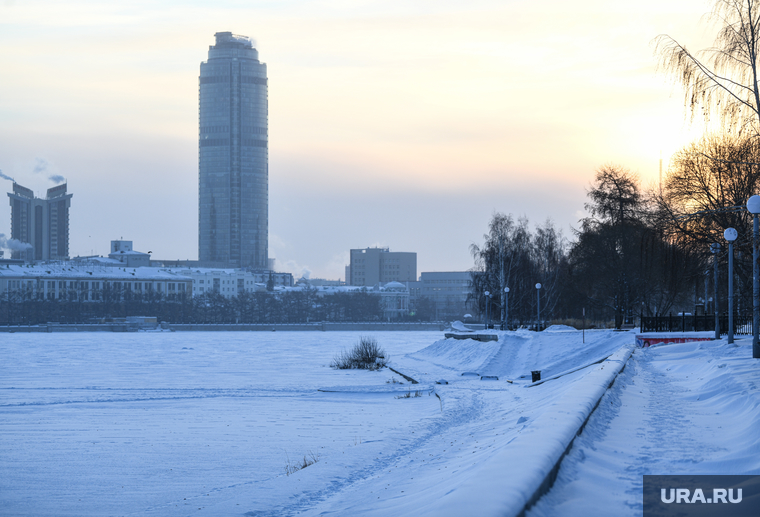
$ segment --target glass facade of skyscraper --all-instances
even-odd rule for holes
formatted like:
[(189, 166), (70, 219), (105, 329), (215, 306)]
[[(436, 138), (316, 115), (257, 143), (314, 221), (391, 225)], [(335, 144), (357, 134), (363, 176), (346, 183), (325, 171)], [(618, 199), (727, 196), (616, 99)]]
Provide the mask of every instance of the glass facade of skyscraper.
[(258, 53), (249, 38), (226, 32), (215, 33), (216, 45), (210, 46), (207, 61), (201, 63), (199, 85), (199, 260), (204, 263), (230, 267), (247, 267), (261, 269), (268, 268), (268, 106), (266, 65), (258, 61)]

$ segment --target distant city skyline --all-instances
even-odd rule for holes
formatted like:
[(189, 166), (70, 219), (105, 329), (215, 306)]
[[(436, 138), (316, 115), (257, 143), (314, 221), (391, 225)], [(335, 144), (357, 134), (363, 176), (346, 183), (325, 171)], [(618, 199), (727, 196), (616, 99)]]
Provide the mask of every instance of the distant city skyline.
[[(550, 217), (568, 238), (584, 213), (585, 191), (598, 167), (611, 162), (639, 173), (645, 185), (657, 180), (660, 154), (667, 166), (669, 156), (700, 133), (685, 120), (681, 91), (657, 73), (651, 40), (666, 32), (696, 51), (711, 45), (713, 37), (701, 18), (711, 5), (683, 0), (620, 4), (599, 0), (568, 3), (554, 0), (539, 5), (516, 1), (430, 2), (259, 2), (177, 3), (57, 2), (42, 0), (33, 2), (0, 2), (0, 65), (5, 72), (0, 87), (0, 171), (41, 195), (62, 176), (78, 197), (70, 212), (70, 255), (108, 254), (110, 240), (124, 238), (164, 259), (198, 259), (198, 63), (205, 59), (211, 35), (225, 31), (253, 37), (268, 66), (269, 122), (269, 256), (277, 259), (277, 269), (314, 277), (343, 278), (350, 250), (375, 246), (418, 253), (418, 271), (461, 271), (472, 267), (469, 244), (481, 242), (493, 211), (526, 216), (536, 225)], [(0, 233), (10, 236), (10, 206), (0, 215)], [(0, 186), (11, 192), (12, 182), (0, 179)]]

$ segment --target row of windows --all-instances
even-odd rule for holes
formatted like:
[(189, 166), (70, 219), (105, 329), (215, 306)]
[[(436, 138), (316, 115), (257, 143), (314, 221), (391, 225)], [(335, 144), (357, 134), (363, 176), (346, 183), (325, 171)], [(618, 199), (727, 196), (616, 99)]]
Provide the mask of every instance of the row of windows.
[[(267, 135), (267, 128), (263, 127), (255, 126), (241, 126), (240, 131), (245, 134), (258, 135)], [(230, 133), (230, 126), (201, 126), (201, 134), (216, 133)]]
[(200, 133), (204, 134), (207, 133), (229, 133), (230, 129), (230, 126), (204, 126), (200, 128)]
[[(149, 291), (153, 289), (154, 282), (102, 282), (102, 287), (100, 281), (43, 281), (38, 284), (36, 280), (8, 280), (8, 289), (25, 289), (29, 290), (34, 289), (37, 284), (40, 290), (45, 287), (45, 282), (48, 291), (55, 291), (57, 282), (58, 291), (67, 290), (96, 290), (109, 288), (140, 291), (144, 290)], [(167, 291), (184, 291), (186, 283), (167, 282)], [(155, 289), (161, 292), (163, 283), (155, 282)]]
[[(229, 83), (231, 79), (231, 75), (220, 75), (218, 76), (208, 76), (200, 77), (200, 84)], [(248, 84), (267, 85), (267, 78), (252, 76), (244, 76), (240, 76), (240, 82), (244, 84)]]
[[(230, 139), (228, 138), (215, 139), (211, 138), (200, 139), (199, 147), (205, 147), (230, 146)], [(241, 145), (251, 147), (259, 147), (266, 148), (268, 144), (267, 140), (253, 139), (241, 139)]]

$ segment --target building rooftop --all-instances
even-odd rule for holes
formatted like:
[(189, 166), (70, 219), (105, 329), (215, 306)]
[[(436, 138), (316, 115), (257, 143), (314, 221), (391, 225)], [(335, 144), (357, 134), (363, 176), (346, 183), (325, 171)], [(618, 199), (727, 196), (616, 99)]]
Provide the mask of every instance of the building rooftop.
[(127, 268), (98, 266), (94, 264), (78, 265), (69, 263), (55, 264), (47, 264), (35, 265), (8, 265), (0, 267), (0, 278), (6, 277), (49, 278), (65, 278), (89, 276), (93, 278), (119, 280), (161, 280), (190, 281), (189, 277), (161, 268), (142, 267), (138, 268)]

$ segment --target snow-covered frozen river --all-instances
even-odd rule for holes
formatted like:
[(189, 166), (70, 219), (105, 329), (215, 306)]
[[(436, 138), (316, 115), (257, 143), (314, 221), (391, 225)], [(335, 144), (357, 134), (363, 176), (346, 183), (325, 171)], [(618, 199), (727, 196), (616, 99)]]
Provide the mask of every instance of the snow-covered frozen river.
[[(444, 340), (441, 332), (231, 332), (0, 334), (0, 515), (56, 516), (157, 515), (436, 515), (484, 473), (521, 469), (527, 475), (534, 466), (494, 464), (543, 436), (539, 423), (563, 407), (600, 366), (591, 365), (634, 341), (632, 333), (587, 332), (584, 344), (580, 332), (502, 333), (498, 342)], [(746, 344), (731, 348), (718, 344), (691, 344), (636, 351), (608, 397), (610, 407), (601, 405), (566, 461), (573, 468), (560, 471), (558, 485), (534, 508), (538, 515), (572, 515), (573, 491), (590, 490), (587, 479), (603, 479), (622, 494), (608, 505), (622, 505), (635, 516), (636, 483), (642, 473), (663, 473), (645, 463), (679, 456), (678, 443), (660, 457), (642, 454), (647, 428), (663, 439), (675, 435), (683, 420), (656, 420), (666, 401), (674, 408), (693, 399), (699, 389), (720, 393), (720, 405), (707, 407), (699, 422), (710, 426), (709, 412), (720, 411), (727, 420), (757, 407), (757, 393), (742, 381), (726, 393), (728, 382), (710, 379), (733, 372), (748, 376)], [(413, 386), (386, 368), (378, 372), (334, 370), (328, 366), (335, 354), (354, 345), (362, 335), (373, 335), (390, 357), (390, 366), (421, 382)], [(729, 445), (709, 434), (700, 457), (722, 473), (755, 473), (757, 462), (744, 462), (741, 472), (733, 472), (720, 461)], [(544, 379), (565, 372), (573, 372), (528, 389), (531, 370), (539, 369)], [(319, 459), (315, 464), (286, 476), (286, 469), (306, 456)], [(590, 474), (579, 474), (587, 456), (602, 465)], [(461, 374), (470, 371), (500, 377), (495, 382)], [(741, 404), (734, 403), (734, 391), (745, 392), (753, 390)], [(611, 444), (604, 457), (595, 452), (599, 443)], [(476, 493), (478, 499), (499, 498), (499, 493)], [(752, 436), (735, 432), (746, 448)], [(681, 384), (664, 384), (670, 374)], [(616, 481), (616, 465), (625, 471)]]

